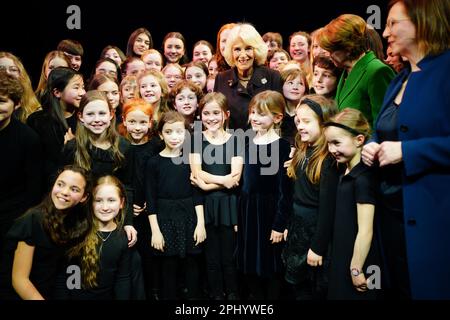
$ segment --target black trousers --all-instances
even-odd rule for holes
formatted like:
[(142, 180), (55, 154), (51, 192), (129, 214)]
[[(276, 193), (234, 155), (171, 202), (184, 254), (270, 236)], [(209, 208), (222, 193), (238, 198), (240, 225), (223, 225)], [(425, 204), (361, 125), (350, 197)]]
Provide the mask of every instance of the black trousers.
[(185, 272), (184, 278), (187, 289), (187, 299), (198, 299), (199, 295), (199, 278), (198, 255), (187, 255), (186, 258), (181, 258), (177, 256), (161, 257), (161, 298), (164, 300), (177, 300), (178, 282), (178, 271), (180, 268), (184, 268)]

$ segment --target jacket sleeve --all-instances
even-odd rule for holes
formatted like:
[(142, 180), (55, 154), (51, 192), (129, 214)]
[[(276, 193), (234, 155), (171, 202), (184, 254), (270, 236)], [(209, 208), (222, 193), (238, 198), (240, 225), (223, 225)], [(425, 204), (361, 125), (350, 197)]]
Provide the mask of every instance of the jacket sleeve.
[(375, 127), (376, 120), (383, 104), (384, 97), (388, 87), (390, 83), (395, 76), (394, 72), (391, 68), (386, 65), (375, 69), (369, 79), (368, 86), (368, 93), (370, 101), (371, 107), (371, 113), (373, 121), (370, 126)]

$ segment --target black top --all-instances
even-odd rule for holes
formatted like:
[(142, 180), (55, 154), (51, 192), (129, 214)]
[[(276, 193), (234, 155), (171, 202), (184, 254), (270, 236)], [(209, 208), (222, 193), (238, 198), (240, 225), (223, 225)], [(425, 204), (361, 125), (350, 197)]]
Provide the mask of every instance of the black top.
[[(340, 176), (336, 198), (336, 211), (334, 223), (329, 289), (329, 298), (334, 299), (369, 299), (374, 298), (376, 294), (376, 290), (369, 290), (363, 294), (359, 293), (353, 286), (350, 273), (350, 265), (353, 254), (355, 242), (358, 231), (357, 204), (376, 204), (376, 179), (374, 170), (366, 166), (361, 161), (348, 174)], [(380, 265), (377, 257), (376, 240), (376, 231), (374, 230), (371, 246), (363, 267), (365, 273), (369, 265)]]
[(193, 237), (197, 223), (197, 218), (195, 210), (195, 206), (203, 204), (200, 193), (197, 188), (193, 187), (190, 182), (190, 167), (186, 157), (164, 157), (159, 154), (154, 157), (150, 158), (147, 164), (145, 174), (145, 189), (148, 214), (156, 214), (159, 228), (164, 238), (165, 244), (164, 253), (153, 249), (153, 253), (157, 255), (185, 257), (188, 254), (196, 254), (200, 252), (202, 246), (196, 246)]
[(11, 276), (14, 253), (17, 247), (18, 242), (22, 241), (31, 246), (35, 246), (31, 271), (29, 277), (31, 281), (43, 297), (47, 299), (52, 297), (57, 271), (64, 262), (64, 250), (53, 242), (45, 231), (42, 224), (43, 218), (43, 213), (36, 209), (31, 209), (28, 213), (17, 219), (7, 234), (5, 250), (2, 254), (2, 260), (0, 264), (0, 291), (1, 295), (7, 294), (6, 298), (11, 298)]
[[(64, 144), (64, 136), (67, 131), (60, 122), (55, 119), (47, 112), (43, 110), (39, 110), (30, 115), (27, 120), (27, 124), (33, 129), (34, 129), (39, 136), (41, 141), (43, 150), (44, 172), (44, 177), (47, 179), (46, 184), (47, 189), (49, 190), (55, 174), (57, 171), (59, 166), (61, 154)], [(73, 134), (75, 134), (77, 125), (77, 116), (75, 112), (72, 116), (66, 119), (68, 125), (71, 129)]]
[[(403, 210), (402, 180), (403, 174), (403, 163), (396, 163), (398, 164), (393, 164), (379, 168), (380, 176), (380, 192), (381, 192), (384, 205), (399, 212)], [(400, 106), (393, 101), (390, 105), (386, 107), (382, 113), (380, 113), (377, 125), (377, 132), (378, 140), (380, 143), (384, 141), (399, 141), (398, 126), (398, 114)]]
[(294, 184), (294, 190), (293, 201), (301, 207), (305, 207), (315, 209), (317, 213), (316, 231), (311, 241), (311, 249), (316, 253), (323, 256), (326, 251), (332, 234), (334, 213), (335, 213), (336, 193), (339, 175), (343, 170), (339, 170), (334, 158), (330, 155), (323, 160), (319, 184), (313, 184), (308, 178), (306, 174), (306, 166), (314, 150), (313, 148), (308, 148), (306, 152), (306, 157), (304, 162), (298, 165), (296, 174), (297, 178)]
[(162, 155), (158, 154), (147, 161), (145, 173), (145, 193), (147, 205), (147, 210), (149, 214), (158, 214), (157, 200), (161, 199), (168, 200), (176, 200), (189, 198), (193, 198), (195, 206), (203, 204), (198, 189), (193, 187), (190, 182), (190, 173), (191, 173), (189, 164), (185, 157), (177, 157), (173, 158), (161, 156)]
[(9, 125), (0, 131), (0, 145), (2, 149), (0, 159), (0, 191), (0, 245), (3, 237), (15, 219), (21, 215), (28, 209), (40, 201), (42, 193), (42, 150), (38, 135), (26, 125), (12, 117)]
[[(90, 150), (89, 148), (91, 159), (91, 168), (90, 173), (95, 178), (105, 175), (114, 175), (124, 184), (127, 195), (127, 214), (125, 220), (125, 225), (132, 225), (133, 209), (133, 182), (134, 170), (133, 172), (134, 155), (133, 151), (130, 147), (130, 143), (123, 137), (119, 137), (119, 149), (124, 156), (124, 161), (119, 168), (115, 169), (116, 166), (114, 160), (112, 152), (112, 148), (105, 150), (91, 145)], [(61, 157), (62, 161), (61, 165), (66, 165), (74, 163), (76, 147), (76, 140), (72, 139), (64, 146)]]
[[(243, 152), (242, 140), (236, 135), (231, 135), (225, 143), (221, 144), (213, 144), (209, 142), (203, 133), (195, 133), (191, 149), (195, 154), (199, 154), (202, 160), (202, 170), (210, 174), (218, 176), (225, 176), (231, 173), (231, 162), (233, 157), (242, 156)], [(205, 225), (209, 224), (229, 226), (237, 224), (237, 204), (239, 191), (238, 187), (229, 189), (225, 188), (209, 191), (202, 191), (204, 195), (204, 203)]]
[(294, 121), (295, 115), (291, 116), (288, 114), (286, 112), (282, 120), (281, 127), (281, 137), (288, 141), (289, 142), (291, 146), (295, 146), (295, 138), (297, 131), (297, 129)]
[[(130, 257), (131, 252), (128, 248), (128, 241), (125, 232), (121, 229), (116, 228), (114, 231), (108, 232), (97, 231), (100, 235), (97, 249), (99, 254), (99, 272), (97, 275), (97, 287), (88, 289), (78, 289), (66, 290), (67, 297), (58, 296), (59, 299), (88, 300), (113, 300), (111, 299), (123, 300), (131, 298)], [(65, 274), (66, 278), (72, 276)], [(79, 263), (73, 262), (74, 264), (79, 265)], [(104, 242), (101, 238), (106, 239)]]
[(133, 172), (133, 176), (132, 181), (135, 194), (134, 195), (134, 203), (140, 206), (144, 204), (145, 200), (144, 189), (144, 177), (145, 167), (148, 160), (156, 155), (163, 150), (165, 146), (163, 141), (157, 136), (153, 136), (148, 142), (140, 145), (130, 145), (130, 149), (134, 155), (134, 160), (132, 172)]
[(214, 88), (214, 92), (221, 92), (226, 96), (230, 112), (230, 118), (229, 129), (244, 129), (248, 128), (248, 106), (251, 99), (258, 93), (267, 90), (274, 90), (282, 93), (282, 82), (281, 77), (278, 71), (272, 70), (264, 66), (254, 66), (254, 71), (251, 78), (248, 83), (247, 88), (241, 85), (239, 81), (236, 68), (235, 68), (219, 73), (216, 78)]

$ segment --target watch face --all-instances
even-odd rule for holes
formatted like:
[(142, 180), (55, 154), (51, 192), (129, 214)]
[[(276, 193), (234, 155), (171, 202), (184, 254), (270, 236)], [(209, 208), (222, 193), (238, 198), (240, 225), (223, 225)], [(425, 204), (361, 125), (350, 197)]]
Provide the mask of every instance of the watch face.
[(351, 268), (351, 273), (353, 276), (357, 276), (361, 273), (360, 272), (358, 269), (354, 268), (352, 270)]

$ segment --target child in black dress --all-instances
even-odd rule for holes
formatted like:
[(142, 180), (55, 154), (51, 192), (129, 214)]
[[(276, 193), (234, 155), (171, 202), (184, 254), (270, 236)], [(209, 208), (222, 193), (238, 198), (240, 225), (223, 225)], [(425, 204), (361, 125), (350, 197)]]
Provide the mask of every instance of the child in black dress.
[(205, 222), (208, 239), (205, 244), (205, 249), (209, 287), (209, 294), (216, 300), (223, 300), (225, 292), (229, 300), (237, 299), (238, 295), (238, 289), (235, 263), (233, 257), (235, 246), (235, 229), (237, 232), (237, 212), (238, 186), (242, 171), (243, 163), (241, 142), (238, 137), (225, 131), (226, 124), (229, 114), (226, 98), (222, 93), (209, 93), (201, 100), (199, 108), (205, 131), (201, 132), (194, 132), (194, 140), (191, 160), (192, 182), (204, 191)]
[[(18, 297), (28, 300), (40, 300), (52, 298), (52, 294), (55, 286), (57, 271), (64, 262), (65, 250), (83, 241), (89, 230), (89, 226), (86, 219), (86, 209), (81, 205), (87, 200), (90, 190), (90, 181), (86, 171), (78, 167), (72, 166), (66, 166), (57, 177), (49, 194), (39, 205), (31, 209), (16, 221), (7, 234), (7, 242), (0, 266), (0, 296), (5, 299), (13, 299)], [(11, 289), (11, 284), (17, 294), (16, 296)]]
[(283, 253), (283, 260), (286, 266), (285, 280), (293, 286), (296, 300), (322, 299), (326, 297), (328, 266), (329, 268), (329, 252), (328, 248), (332, 233), (335, 204), (335, 197), (339, 173), (337, 163), (327, 149), (327, 145), (323, 132), (323, 123), (337, 112), (334, 102), (319, 95), (308, 95), (302, 98), (296, 109), (295, 119), (298, 132), (296, 138), (296, 148), (291, 165), (288, 169), (288, 175), (295, 179), (294, 184), (293, 211), (288, 228), (287, 243)]
[(346, 164), (347, 168), (344, 174), (340, 176), (336, 197), (336, 210), (334, 224), (328, 298), (333, 299), (376, 299), (377, 292), (368, 282), (365, 273), (369, 266), (379, 266), (373, 222), (374, 221), (376, 180), (372, 170), (361, 162), (361, 153), (363, 144), (369, 136), (370, 130), (370, 125), (361, 112), (355, 109), (346, 108), (326, 123), (325, 135), (330, 153), (335, 157), (337, 162)]
[(152, 247), (157, 250), (162, 257), (162, 299), (176, 299), (177, 281), (177, 268), (185, 257), (186, 283), (188, 291), (188, 298), (197, 298), (199, 281), (198, 264), (195, 256), (201, 252), (199, 245), (206, 239), (202, 199), (190, 182), (190, 176), (191, 172), (187, 157), (182, 157), (182, 146), (187, 132), (184, 117), (177, 112), (171, 111), (164, 113), (158, 124), (158, 130), (166, 145), (165, 149), (148, 161), (145, 172), (146, 198), (147, 207), (152, 235), (151, 240)]
[(68, 299), (96, 300), (115, 299), (122, 300), (131, 298), (131, 261), (127, 238), (123, 229), (125, 200), (125, 189), (122, 183), (114, 176), (104, 176), (97, 179), (94, 185), (87, 218), (91, 226), (90, 230), (83, 242), (69, 251), (69, 256), (77, 260), (78, 264), (81, 268), (82, 289), (76, 289), (68, 290)]
[(63, 148), (65, 140), (71, 137), (75, 134), (77, 126), (77, 112), (80, 105), (81, 98), (85, 93), (82, 75), (78, 72), (70, 68), (63, 67), (59, 67), (52, 70), (49, 75), (46, 89), (44, 93), (42, 110), (37, 111), (30, 115), (27, 120), (27, 124), (39, 134), (43, 146), (44, 160), (44, 175), (47, 179), (46, 184), (46, 190), (50, 189), (52, 180), (59, 167), (61, 152)]
[(131, 143), (130, 149), (134, 155), (133, 170), (133, 180), (134, 197), (133, 210), (134, 216), (133, 223), (139, 235), (137, 243), (137, 248), (142, 258), (145, 286), (147, 297), (154, 299), (158, 299), (158, 277), (156, 277), (159, 264), (158, 260), (151, 252), (151, 233), (147, 215), (144, 211), (146, 208), (144, 190), (144, 176), (143, 174), (147, 160), (162, 151), (165, 147), (163, 141), (156, 135), (152, 135), (152, 120), (153, 110), (151, 104), (140, 98), (134, 98), (127, 101), (123, 107), (123, 122), (119, 126), (119, 132), (123, 136)]
[(253, 130), (256, 134), (245, 147), (242, 191), (239, 202), (237, 252), (237, 262), (238, 270), (244, 274), (247, 282), (250, 299), (275, 299), (279, 298), (283, 270), (281, 255), (283, 235), (287, 226), (287, 221), (291, 208), (291, 184), (283, 165), (289, 158), (290, 148), (289, 142), (281, 138), (275, 129), (280, 124), (285, 112), (285, 104), (284, 97), (276, 91), (267, 90), (256, 95), (251, 101), (249, 107), (249, 121)]

